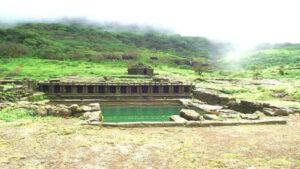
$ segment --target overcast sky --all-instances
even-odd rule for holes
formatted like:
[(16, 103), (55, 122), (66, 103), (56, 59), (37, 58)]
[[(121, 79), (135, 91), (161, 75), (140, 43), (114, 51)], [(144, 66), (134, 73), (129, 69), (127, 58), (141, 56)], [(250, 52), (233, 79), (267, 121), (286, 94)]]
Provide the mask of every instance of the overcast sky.
[(177, 33), (184, 35), (203, 36), (214, 39), (239, 43), (244, 46), (248, 46), (262, 42), (300, 42), (300, 0), (0, 0), (0, 20), (3, 22), (9, 22), (27, 20), (33, 19), (37, 20), (44, 19), (51, 19), (67, 17), (78, 17), (98, 21), (102, 21), (152, 25), (173, 30)]

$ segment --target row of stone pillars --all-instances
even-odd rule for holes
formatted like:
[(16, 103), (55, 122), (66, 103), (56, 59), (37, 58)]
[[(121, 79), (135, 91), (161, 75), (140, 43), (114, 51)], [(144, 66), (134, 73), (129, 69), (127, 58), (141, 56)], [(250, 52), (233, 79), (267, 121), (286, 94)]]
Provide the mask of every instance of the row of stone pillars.
[(154, 94), (158, 93), (163, 94), (168, 94), (172, 93), (176, 94), (185, 93), (189, 93), (191, 90), (191, 86), (187, 85), (134, 85), (130, 86), (120, 85), (58, 85), (55, 84), (51, 85), (40, 85), (40, 90), (46, 93), (58, 93), (87, 94), (99, 93), (106, 94), (117, 94), (115, 93), (122, 94)]

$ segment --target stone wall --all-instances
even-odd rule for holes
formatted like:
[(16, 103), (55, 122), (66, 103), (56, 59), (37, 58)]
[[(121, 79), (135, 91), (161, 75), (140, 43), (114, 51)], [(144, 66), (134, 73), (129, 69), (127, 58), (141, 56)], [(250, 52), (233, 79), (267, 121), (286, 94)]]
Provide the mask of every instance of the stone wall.
[(290, 108), (279, 107), (265, 103), (254, 102), (245, 100), (241, 100), (239, 101), (233, 98), (223, 95), (219, 95), (213, 92), (213, 91), (203, 89), (200, 89), (193, 91), (193, 94), (194, 98), (199, 99), (199, 100), (209, 104), (216, 105), (221, 105), (233, 110), (238, 111), (244, 113), (251, 113), (251, 114), (256, 112), (259, 111), (269, 114), (278, 115), (286, 115), (294, 113), (298, 112), (297, 111), (297, 110)]
[(128, 68), (128, 74), (131, 75), (144, 75), (153, 76), (154, 74), (154, 70), (151, 68)]

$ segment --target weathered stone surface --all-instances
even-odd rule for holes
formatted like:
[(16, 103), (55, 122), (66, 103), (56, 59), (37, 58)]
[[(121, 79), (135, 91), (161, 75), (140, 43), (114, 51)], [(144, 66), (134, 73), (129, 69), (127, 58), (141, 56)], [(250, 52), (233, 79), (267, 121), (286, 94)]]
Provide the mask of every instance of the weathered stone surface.
[(35, 114), (39, 116), (43, 116), (41, 117), (47, 116), (47, 109), (46, 111), (45, 107), (41, 107), (43, 106), (39, 107), (36, 109), (35, 110)]
[(41, 101), (35, 102), (32, 104), (39, 105), (44, 105), (49, 104), (50, 100), (43, 100)]
[(86, 112), (82, 115), (82, 119), (89, 121), (89, 122), (94, 121), (102, 121), (102, 112), (100, 111), (96, 111), (92, 112)]
[(177, 122), (178, 123), (183, 123), (187, 122), (187, 120), (183, 118), (178, 115), (172, 115), (171, 117), (170, 115), (170, 120), (173, 121)]
[(216, 105), (216, 104), (220, 104), (221, 100), (220, 100), (219, 96), (211, 91), (203, 89), (199, 89), (193, 92), (195, 98), (196, 98), (209, 104)]
[(193, 109), (194, 108), (198, 111), (205, 113), (214, 114), (220, 114), (219, 111), (224, 107), (222, 106), (214, 105), (202, 104), (198, 104), (196, 103), (191, 105), (193, 105)]
[(247, 113), (254, 113), (256, 111), (261, 111), (266, 107), (270, 107), (270, 105), (265, 103), (259, 103), (248, 101), (243, 100), (239, 102), (233, 101), (228, 102), (228, 104), (227, 104), (229, 108), (240, 112)]
[(91, 111), (100, 111), (100, 104), (98, 103), (93, 103), (89, 104), (89, 107), (91, 107)]
[(199, 120), (200, 116), (201, 115), (194, 110), (188, 109), (181, 109), (180, 114), (180, 116), (186, 119), (187, 120), (192, 120), (196, 121)]
[(80, 106), (77, 104), (73, 104), (69, 106), (69, 108), (73, 115), (74, 114), (78, 114), (83, 112), (83, 109), (80, 109)]
[(47, 105), (46, 104), (45, 108), (47, 112), (47, 115), (54, 115), (55, 114), (55, 110), (53, 106)]
[(255, 114), (240, 114), (240, 116), (242, 119), (251, 120), (256, 120), (260, 119), (260, 116), (258, 114), (254, 113)]
[(239, 114), (223, 113), (219, 115), (221, 117), (225, 119), (238, 119), (240, 117)]
[(227, 96), (225, 95), (220, 95), (216, 93), (213, 91), (206, 89), (199, 89), (193, 92), (195, 98), (199, 99), (200, 100), (209, 104), (216, 105), (226, 105), (231, 101), (235, 101), (235, 99)]
[(275, 109), (275, 114), (281, 116), (288, 116), (289, 114), (293, 114), (294, 112), (294, 110), (286, 108), (281, 108), (283, 109)]
[(269, 108), (263, 108), (263, 111), (262, 112), (266, 115), (271, 116), (275, 116), (276, 114), (273, 109)]
[(235, 101), (237, 100), (235, 98), (231, 98), (226, 96), (219, 96), (220, 102), (219, 104), (222, 105), (226, 105), (230, 102)]
[(211, 114), (205, 114), (203, 115), (204, 119), (209, 120), (219, 120), (219, 117), (217, 115)]
[(84, 112), (88, 112), (92, 111), (92, 108), (89, 106), (81, 106), (80, 109)]
[[(186, 123), (166, 122), (160, 122), (165, 126), (170, 126), (168, 127), (177, 126), (196, 127), (200, 127), (219, 126), (224, 126), (243, 125), (258, 125), (277, 124), (285, 124), (288, 122), (284, 119), (278, 118), (273, 118), (271, 119), (255, 120), (251, 120), (231, 121), (205, 121), (201, 122), (197, 121), (189, 121)], [(122, 123), (108, 123), (92, 122), (90, 123), (86, 122), (81, 124), (86, 125), (101, 125), (104, 127), (161, 127), (160, 123), (154, 122), (156, 123), (148, 122), (146, 126), (145, 124), (147, 123), (136, 122)]]
[(289, 116), (287, 115), (292, 114), (296, 112), (295, 110), (287, 108), (279, 108), (275, 107), (277, 108), (264, 108), (263, 110), (264, 114), (271, 116)]
[(66, 117), (68, 116), (71, 116), (72, 115), (71, 111), (67, 108), (63, 107), (59, 107), (55, 109), (55, 114), (53, 115)]
[(228, 109), (222, 109), (218, 110), (219, 113), (222, 114), (220, 113), (231, 114), (239, 114), (239, 112), (234, 110)]

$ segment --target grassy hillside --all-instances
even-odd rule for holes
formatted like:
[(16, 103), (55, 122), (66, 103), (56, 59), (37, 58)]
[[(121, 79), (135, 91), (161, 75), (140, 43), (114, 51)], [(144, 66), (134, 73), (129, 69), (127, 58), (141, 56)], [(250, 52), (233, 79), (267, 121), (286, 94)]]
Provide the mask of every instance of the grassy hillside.
[[(9, 77), (16, 79), (30, 78), (43, 80), (50, 78), (54, 78), (66, 76), (122, 76), (127, 75), (128, 62), (120, 61), (122, 60), (114, 61), (102, 61), (98, 63), (91, 62), (87, 61), (64, 61), (44, 59), (28, 57), (23, 57), (25, 58), (0, 59), (0, 78)], [(170, 66), (163, 64), (154, 65), (155, 73), (159, 73), (160, 75), (177, 76), (190, 78), (191, 77), (196, 77), (197, 75), (193, 70), (189, 69)]]
[[(17, 78), (30, 77), (36, 79), (44, 79), (71, 75), (92, 76), (117, 75), (124, 75), (128, 65), (134, 62), (142, 62), (150, 65), (154, 67), (156, 73), (172, 75), (179, 75), (187, 77), (216, 77), (239, 78), (274, 78), (278, 79), (283, 78), (300, 78), (300, 44), (289, 44), (265, 45), (242, 56), (240, 60), (236, 61), (230, 60), (226, 62), (222, 62), (212, 69), (205, 67), (201, 67), (201, 63), (217, 63), (213, 58), (223, 58), (220, 52), (226, 45), (219, 43), (214, 43), (205, 38), (197, 37), (186, 37), (174, 34), (166, 34), (151, 30), (143, 31), (142, 30), (136, 31), (122, 28), (121, 30), (110, 28), (108, 32), (106, 27), (88, 26), (72, 23), (67, 24), (55, 23), (29, 23), (20, 25), (13, 27), (0, 29), (0, 77), (10, 77)], [(213, 70), (207, 73), (198, 74), (197, 72), (207, 71), (207, 69)], [(197, 64), (190, 66), (190, 60)], [(232, 67), (238, 67), (233, 72)]]
[(178, 35), (168, 35), (153, 31), (137, 32), (109, 32), (100, 27), (86, 26), (78, 24), (61, 24), (33, 23), (28, 24), (23, 24), (7, 29), (0, 29), (0, 57), (16, 57), (26, 55), (35, 56), (41, 58), (63, 60), (69, 59), (78, 60), (100, 61), (108, 59), (112, 59), (117, 60), (127, 56), (139, 60), (148, 61), (150, 56), (161, 57), (165, 57), (171, 61), (178, 63), (184, 58), (193, 58), (197, 60), (204, 60), (217, 51), (217, 47), (207, 39), (199, 37), (185, 37)]
[(247, 68), (250, 68), (254, 66), (264, 68), (275, 66), (292, 66), (290, 67), (296, 66), (300, 66), (300, 44), (278, 44), (272, 46), (260, 48), (249, 53), (242, 61), (243, 66)]

